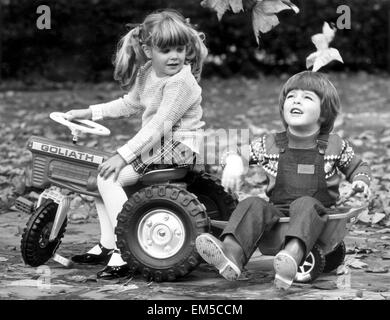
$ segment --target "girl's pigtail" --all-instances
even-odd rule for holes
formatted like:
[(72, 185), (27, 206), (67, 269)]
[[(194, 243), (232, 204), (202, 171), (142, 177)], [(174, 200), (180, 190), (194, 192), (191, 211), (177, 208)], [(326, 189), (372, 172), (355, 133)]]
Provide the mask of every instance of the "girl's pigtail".
[(142, 31), (140, 26), (137, 27), (132, 29), (119, 41), (117, 50), (114, 61), (115, 70), (114, 71), (114, 79), (119, 81), (122, 87), (129, 89), (132, 87), (135, 82), (139, 68), (148, 60), (142, 48), (141, 33)]
[(199, 82), (201, 78), (201, 74), (204, 62), (207, 55), (208, 51), (204, 43), (204, 39), (205, 37), (203, 33), (200, 33), (191, 27), (190, 26), (191, 38), (190, 43), (187, 54), (187, 59), (191, 66), (191, 70), (195, 78)]

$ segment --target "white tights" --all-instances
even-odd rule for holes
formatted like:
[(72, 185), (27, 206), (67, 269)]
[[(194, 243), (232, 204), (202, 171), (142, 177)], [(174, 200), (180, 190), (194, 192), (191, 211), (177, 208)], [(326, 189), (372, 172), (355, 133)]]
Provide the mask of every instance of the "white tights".
[[(101, 198), (95, 198), (96, 206), (100, 224), (101, 236), (100, 241), (103, 247), (110, 249), (117, 249), (116, 242), (116, 236), (114, 231), (117, 224), (117, 216), (122, 209), (123, 205), (128, 199), (123, 187), (135, 184), (139, 180), (140, 176), (133, 168), (132, 165), (128, 165), (122, 169), (118, 177), (117, 181), (113, 182), (113, 174), (106, 179), (98, 176), (97, 183), (98, 188)], [(126, 263), (121, 258), (119, 254), (114, 253), (109, 261), (108, 265), (122, 265)]]

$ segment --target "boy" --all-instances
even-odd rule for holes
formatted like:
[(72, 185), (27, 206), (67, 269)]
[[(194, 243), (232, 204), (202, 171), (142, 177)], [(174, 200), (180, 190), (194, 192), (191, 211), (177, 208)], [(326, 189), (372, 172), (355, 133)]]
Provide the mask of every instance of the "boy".
[[(326, 209), (334, 205), (339, 195), (340, 172), (344, 174), (355, 190), (361, 191), (368, 197), (371, 176), (369, 166), (357, 157), (348, 142), (335, 134), (331, 134), (336, 117), (340, 109), (340, 102), (338, 94), (332, 83), (322, 73), (305, 71), (292, 76), (283, 86), (279, 99), (279, 108), (282, 122), (287, 131), (279, 133), (267, 135), (251, 143), (249, 164), (261, 165), (267, 174), (267, 194), (269, 202), (257, 197), (250, 197), (239, 203), (221, 236), (221, 241), (209, 234), (203, 234), (197, 237), (196, 242), (197, 250), (206, 262), (216, 267), (222, 276), (229, 280), (237, 280), (244, 265), (248, 262), (264, 232), (269, 231), (281, 216), (291, 216), (284, 243), (284, 248), (274, 257), (275, 281), (276, 287), (286, 289), (291, 286), (299, 266), (309, 253), (323, 230), (328, 218)], [(243, 161), (238, 154), (229, 154), (226, 159), (226, 164), (221, 181), (226, 188), (237, 189), (244, 172)]]

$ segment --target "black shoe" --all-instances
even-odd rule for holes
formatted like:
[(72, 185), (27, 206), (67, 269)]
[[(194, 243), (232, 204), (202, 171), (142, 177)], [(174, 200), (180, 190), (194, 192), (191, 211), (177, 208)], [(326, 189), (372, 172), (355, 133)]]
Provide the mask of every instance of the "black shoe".
[(100, 244), (98, 244), (102, 252), (99, 255), (88, 253), (80, 255), (76, 255), (71, 258), (72, 261), (76, 263), (83, 264), (90, 264), (94, 265), (99, 264), (106, 264), (110, 260), (111, 256), (114, 251), (114, 249), (108, 249), (104, 247), (99, 243)]
[(130, 269), (126, 263), (125, 265), (119, 266), (107, 266), (103, 269), (97, 273), (97, 278), (105, 280), (109, 280), (114, 279), (125, 277), (131, 274)]

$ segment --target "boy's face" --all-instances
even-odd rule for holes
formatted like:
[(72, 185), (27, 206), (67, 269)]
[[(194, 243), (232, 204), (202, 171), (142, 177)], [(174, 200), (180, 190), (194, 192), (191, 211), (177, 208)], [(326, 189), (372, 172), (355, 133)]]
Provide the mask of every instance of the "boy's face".
[(294, 129), (304, 132), (313, 132), (317, 131), (320, 127), (320, 122), (319, 122), (321, 111), (321, 103), (320, 99), (316, 93), (312, 91), (306, 90), (294, 89), (287, 93), (286, 98), (284, 103), (283, 112), (284, 118), (288, 126)]

